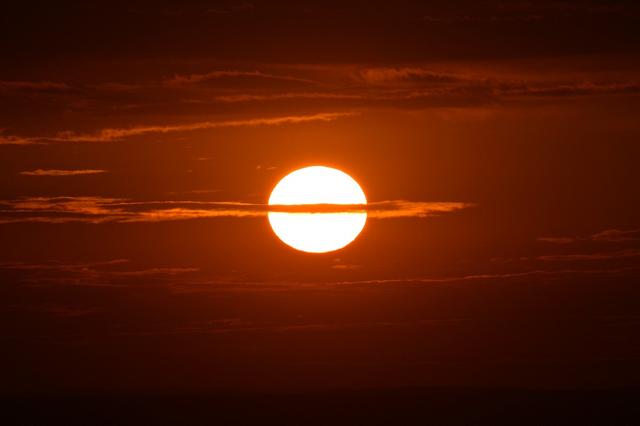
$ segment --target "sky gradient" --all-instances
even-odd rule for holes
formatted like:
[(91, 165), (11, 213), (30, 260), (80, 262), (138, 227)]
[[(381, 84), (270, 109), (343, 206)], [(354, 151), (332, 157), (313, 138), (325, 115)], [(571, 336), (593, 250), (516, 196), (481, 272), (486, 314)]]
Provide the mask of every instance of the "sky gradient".
[[(640, 330), (640, 121), (640, 8), (634, 2), (352, 2), (229, 2), (106, 2), (95, 5), (10, 5), (0, 18), (3, 64), (0, 74), (0, 301), (2, 394), (77, 392), (174, 392), (398, 387), (425, 386), (568, 388), (640, 386)], [(274, 185), (289, 172), (310, 165), (337, 167), (359, 181), (370, 203), (367, 226), (355, 242), (340, 251), (319, 255), (296, 252), (279, 241), (268, 225), (265, 204)]]

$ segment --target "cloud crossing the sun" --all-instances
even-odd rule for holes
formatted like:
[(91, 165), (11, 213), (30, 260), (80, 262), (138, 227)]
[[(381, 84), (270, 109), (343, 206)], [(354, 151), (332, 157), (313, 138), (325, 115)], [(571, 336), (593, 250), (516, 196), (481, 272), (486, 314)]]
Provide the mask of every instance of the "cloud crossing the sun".
[(457, 202), (421, 202), (401, 200), (374, 202), (364, 205), (334, 205), (330, 204), (286, 206), (228, 201), (184, 201), (176, 200), (154, 201), (135, 201), (123, 199), (84, 196), (86, 197), (30, 197), (13, 200), (0, 201), (0, 224), (28, 222), (45, 223), (117, 223), (158, 222), (225, 217), (245, 218), (266, 216), (270, 211), (296, 214), (359, 213), (366, 212), (370, 218), (377, 219), (406, 218), (424, 218), (457, 211), (473, 207), (473, 203)]

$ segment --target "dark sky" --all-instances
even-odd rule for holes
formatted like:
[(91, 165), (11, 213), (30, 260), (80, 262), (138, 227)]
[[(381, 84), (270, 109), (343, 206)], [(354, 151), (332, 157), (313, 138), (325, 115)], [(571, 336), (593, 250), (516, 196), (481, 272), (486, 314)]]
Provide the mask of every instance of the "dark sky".
[[(1, 393), (26, 392), (264, 390), (423, 386), (600, 387), (640, 386), (640, 189), (640, 121), (640, 8), (635, 2), (377, 2), (108, 2), (72, 5), (23, 3), (4, 7), (0, 19), (0, 300)], [(370, 202), (394, 207), (369, 220), (361, 236), (344, 250), (320, 255), (300, 253), (282, 244), (271, 231), (263, 209), (273, 186), (290, 171), (316, 163), (348, 171), (362, 186)]]

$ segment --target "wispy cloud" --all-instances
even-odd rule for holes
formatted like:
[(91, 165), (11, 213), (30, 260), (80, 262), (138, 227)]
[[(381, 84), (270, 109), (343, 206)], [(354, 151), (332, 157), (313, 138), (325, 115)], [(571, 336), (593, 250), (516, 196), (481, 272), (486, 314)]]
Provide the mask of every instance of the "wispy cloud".
[(2, 80), (0, 83), (0, 91), (11, 90), (63, 90), (70, 89), (68, 85), (64, 83), (47, 81), (12, 81)]
[(153, 277), (154, 282), (161, 281), (165, 283), (174, 279), (178, 276), (182, 276), (196, 273), (201, 269), (192, 267), (154, 267), (142, 269), (133, 269), (129, 259), (115, 259), (106, 261), (69, 263), (61, 262), (32, 263), (16, 262), (8, 262), (0, 263), (0, 270), (9, 270), (20, 271), (22, 277), (19, 282), (38, 284), (60, 284), (94, 286), (102, 286), (119, 285), (129, 282), (133, 279), (144, 277)]
[(0, 204), (10, 205), (17, 212), (69, 213), (85, 215), (105, 215), (111, 213), (118, 213), (125, 212), (116, 204), (122, 200), (114, 198), (81, 196), (77, 197), (28, 197), (17, 200), (0, 202)]
[(280, 100), (303, 99), (317, 99), (340, 100), (350, 100), (365, 99), (365, 95), (359, 94), (334, 93), (326, 92), (286, 92), (284, 93), (258, 94), (239, 94), (215, 96), (214, 100), (222, 102), (233, 103), (256, 101), (269, 101)]
[(125, 223), (144, 222), (153, 222), (174, 221), (194, 219), (214, 218), (223, 217), (258, 217), (265, 216), (266, 212), (258, 210), (253, 210), (246, 208), (223, 208), (198, 209), (196, 208), (180, 208), (160, 209), (140, 212), (129, 217), (119, 219), (117, 221)]
[(570, 237), (539, 237), (541, 238), (537, 238), (537, 241), (555, 244), (568, 244), (572, 243), (576, 240), (575, 239)]
[(38, 138), (26, 137), (14, 135), (5, 135), (4, 133), (5, 129), (0, 129), (0, 145), (32, 145), (41, 144), (45, 143)]
[(420, 285), (451, 284), (473, 282), (506, 282), (539, 277), (571, 278), (578, 276), (614, 276), (636, 274), (640, 271), (640, 266), (619, 268), (561, 269), (532, 269), (523, 271), (511, 272), (484, 273), (438, 277), (403, 277), (378, 279), (344, 280), (317, 282), (303, 282), (293, 281), (271, 282), (233, 281), (213, 280), (183, 282), (173, 282), (169, 284), (169, 288), (177, 293), (222, 292), (237, 292), (241, 293), (250, 292), (284, 292), (292, 290), (324, 290), (339, 287), (361, 287), (395, 285)]
[[(544, 75), (534, 76), (509, 64), (486, 65), (481, 67), (476, 64), (440, 64), (411, 63), (397, 66), (379, 67), (364, 64), (345, 66), (308, 67), (293, 65), (261, 70), (217, 70), (201, 73), (177, 74), (170, 78), (130, 82), (110, 82), (70, 85), (66, 83), (47, 81), (0, 81), (0, 89), (7, 96), (25, 97), (38, 110), (50, 115), (50, 108), (69, 108), (73, 105), (91, 105), (91, 110), (112, 112), (135, 107), (133, 114), (149, 117), (148, 112), (179, 110), (184, 110), (186, 106), (201, 115), (226, 106), (237, 113), (246, 105), (270, 102), (273, 113), (283, 106), (281, 116), (250, 118), (244, 113), (236, 119), (209, 120), (192, 123), (147, 123), (140, 121), (130, 127), (122, 126), (116, 121), (109, 121), (94, 130), (80, 130), (71, 128), (66, 131), (46, 133), (41, 135), (0, 133), (0, 145), (28, 145), (70, 142), (110, 142), (138, 136), (175, 133), (218, 128), (280, 125), (319, 121), (330, 121), (356, 114), (347, 110), (367, 111), (371, 109), (394, 108), (403, 110), (497, 108), (509, 102), (531, 105), (546, 104), (548, 98), (600, 97), (605, 96), (637, 96), (640, 92), (640, 83), (635, 75), (607, 71), (591, 72), (587, 69), (578, 73), (574, 68), (552, 76)], [(315, 103), (327, 113), (291, 115), (290, 111), (301, 105), (306, 108)], [(49, 91), (40, 104), (34, 95), (33, 90)]]
[(460, 210), (470, 208), (476, 205), (472, 203), (458, 202), (420, 202), (401, 200), (396, 200), (392, 201), (388, 201), (369, 203), (367, 210), (370, 217), (383, 219), (390, 218), (415, 217), (422, 218)]
[(59, 262), (37, 263), (11, 262), (0, 262), (0, 269), (29, 270), (58, 271), (73, 271), (94, 270), (101, 267), (106, 267), (124, 264), (131, 262), (127, 259), (113, 259), (113, 260), (93, 262), (85, 262), (69, 263)]
[(640, 93), (640, 84), (636, 81), (606, 81), (602, 82), (567, 80), (563, 81), (520, 79), (512, 77), (490, 78), (481, 74), (459, 74), (438, 72), (420, 68), (374, 68), (360, 71), (360, 77), (369, 84), (394, 86), (402, 90), (389, 93), (369, 94), (368, 98), (374, 100), (403, 100), (449, 96), (464, 96), (468, 97), (486, 96), (495, 99), (556, 97), (575, 97), (613, 95), (635, 95)]
[(452, 73), (433, 70), (420, 67), (384, 67), (380, 68), (366, 68), (359, 70), (358, 77), (368, 84), (374, 84), (395, 83), (410, 80), (421, 80), (422, 82), (439, 83), (448, 83), (459, 82), (466, 79), (465, 77)]
[(272, 205), (226, 201), (187, 201), (183, 200), (149, 201), (140, 202), (122, 199), (95, 197), (30, 197), (16, 200), (0, 201), (6, 208), (0, 211), (0, 223), (38, 222), (43, 223), (91, 223), (95, 224), (111, 222), (122, 223), (173, 221), (222, 217), (237, 217), (241, 218), (264, 217), (270, 212), (277, 212), (294, 214), (355, 213), (367, 213), (370, 218), (379, 219), (402, 218), (423, 218), (473, 207), (473, 203), (453, 202), (417, 202), (402, 200), (375, 202), (364, 205), (337, 205), (329, 204), (307, 205)]
[(465, 318), (441, 318), (398, 321), (372, 321), (350, 322), (330, 322), (281, 324), (267, 325), (237, 318), (239, 319), (225, 319), (206, 321), (168, 329), (152, 329), (119, 333), (123, 335), (171, 335), (194, 334), (220, 334), (264, 332), (274, 333), (321, 332), (336, 330), (342, 330), (380, 328), (399, 328), (454, 325), (469, 320)]
[[(151, 134), (162, 134), (220, 128), (271, 126), (290, 124), (298, 124), (312, 122), (328, 122), (356, 115), (356, 112), (333, 112), (306, 115), (288, 116), (220, 121), (208, 121), (175, 125), (158, 125), (138, 126), (126, 128), (105, 128), (93, 133), (83, 134), (70, 131), (61, 132), (54, 136), (49, 137), (45, 136), (40, 137), (22, 138), (15, 136), (4, 137), (5, 144), (26, 144), (52, 142), (109, 142), (121, 140), (126, 138)], [(1, 144), (4, 140), (0, 139)]]
[(594, 261), (616, 259), (622, 259), (627, 258), (640, 257), (640, 249), (630, 249), (626, 250), (622, 250), (611, 252), (583, 253), (560, 254), (539, 256), (538, 259), (545, 261)]
[(337, 264), (331, 265), (330, 268), (336, 270), (358, 270), (362, 269), (362, 265), (352, 264), (347, 264), (339, 263)]
[(593, 234), (590, 238), (595, 241), (617, 242), (632, 241), (640, 241), (640, 229), (623, 230), (615, 229), (609, 229)]
[(135, 84), (114, 82), (107, 82), (87, 86), (89, 87), (101, 91), (121, 93), (133, 91), (141, 89), (147, 86), (139, 84)]
[(106, 170), (94, 169), (67, 170), (48, 169), (39, 169), (31, 171), (23, 171), (18, 174), (29, 176), (66, 176), (89, 175), (106, 173)]
[(99, 314), (99, 313), (103, 312), (103, 308), (99, 307), (91, 306), (88, 307), (47, 303), (41, 304), (19, 305), (12, 306), (13, 310), (38, 312), (50, 315), (51, 316), (59, 318), (73, 318), (82, 317)]
[(169, 267), (171, 268), (164, 267), (160, 268), (156, 267), (157, 268), (153, 268), (141, 270), (119, 271), (109, 271), (107, 275), (124, 277), (145, 276), (149, 276), (166, 275), (172, 276), (189, 273), (197, 272), (201, 269), (198, 268), (188, 267)]
[(406, 67), (402, 68), (364, 68), (352, 72), (351, 80), (346, 83), (340, 83), (341, 91), (337, 92), (332, 84), (327, 84), (332, 89), (311, 91), (279, 90), (261, 90), (253, 93), (243, 88), (227, 90), (221, 94), (209, 95), (197, 101), (205, 104), (213, 102), (233, 103), (295, 101), (312, 101), (333, 102), (337, 105), (356, 105), (369, 108), (398, 107), (414, 109), (435, 108), (446, 108), (454, 106), (468, 107), (480, 105), (495, 105), (502, 101), (535, 101), (544, 98), (569, 98), (593, 96), (631, 96), (640, 94), (640, 83), (636, 80), (588, 81), (567, 77), (556, 80), (546, 79), (533, 79), (516, 75), (496, 76), (487, 71), (486, 75), (481, 73), (446, 72), (419, 67)]
[(557, 237), (541, 237), (537, 239), (538, 241), (556, 244), (569, 244), (582, 241), (607, 242), (616, 243), (631, 241), (640, 241), (640, 229), (631, 229), (627, 230), (613, 229), (607, 229), (587, 236)]
[[(175, 293), (262, 292), (280, 292), (294, 290), (324, 290), (339, 287), (365, 287), (383, 285), (414, 285), (451, 284), (471, 282), (494, 282), (519, 280), (535, 277), (545, 277), (570, 278), (578, 276), (631, 276), (640, 272), (640, 267), (636, 266), (613, 268), (532, 269), (514, 272), (472, 273), (467, 275), (407, 277), (376, 279), (338, 280), (311, 282), (287, 281), (252, 281), (244, 279), (207, 279), (203, 277), (199, 268), (189, 267), (154, 267), (143, 269), (135, 269), (126, 259), (116, 259), (111, 261), (67, 263), (55, 262), (39, 263), (0, 263), (0, 270), (19, 270), (22, 274), (21, 282), (40, 285), (53, 284), (79, 285), (103, 287), (122, 287), (133, 283), (137, 286), (144, 285), (161, 285)], [(358, 265), (345, 265), (345, 270), (360, 269)], [(150, 282), (139, 280), (148, 277), (154, 277)]]
[(313, 84), (316, 82), (309, 79), (285, 75), (279, 75), (267, 73), (256, 70), (250, 71), (228, 70), (220, 70), (206, 73), (198, 74), (183, 75), (177, 74), (172, 77), (165, 80), (165, 84), (174, 85), (196, 84), (218, 79), (223, 78), (255, 78), (271, 80), (278, 80), (302, 83)]
[(291, 205), (262, 205), (265, 211), (295, 214), (363, 213), (368, 213), (369, 217), (376, 218), (424, 217), (455, 211), (475, 206), (471, 203), (451, 202), (420, 202), (401, 200), (392, 200), (390, 201), (373, 202), (366, 204), (313, 204)]
[(342, 285), (383, 284), (390, 284), (413, 283), (421, 284), (438, 283), (450, 283), (470, 281), (506, 280), (534, 276), (542, 276), (549, 275), (553, 276), (583, 274), (589, 275), (596, 274), (616, 274), (633, 270), (628, 268), (618, 268), (616, 269), (574, 269), (546, 270), (540, 269), (508, 273), (474, 274), (461, 276), (445, 277), (440, 278), (436, 277), (412, 278), (384, 279), (363, 280), (355, 281), (343, 281), (335, 284)]
[(492, 90), (495, 94), (501, 96), (558, 97), (574, 97), (596, 95), (605, 95), (626, 94), (631, 95), (640, 93), (640, 84), (634, 83), (604, 83), (579, 82), (575, 83), (555, 84), (538, 85), (516, 84), (502, 84)]

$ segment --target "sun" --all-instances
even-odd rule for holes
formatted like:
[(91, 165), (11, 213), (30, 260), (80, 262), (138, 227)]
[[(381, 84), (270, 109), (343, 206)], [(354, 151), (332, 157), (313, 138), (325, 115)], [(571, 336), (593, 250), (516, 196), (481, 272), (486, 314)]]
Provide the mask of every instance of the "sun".
[[(270, 211), (268, 217), (271, 226), (276, 235), (285, 243), (295, 249), (311, 253), (323, 253), (341, 249), (353, 241), (363, 229), (367, 218), (367, 211), (323, 212), (313, 212), (311, 207), (309, 212), (292, 212)], [(367, 201), (363, 190), (351, 176), (337, 169), (323, 166), (312, 166), (296, 170), (284, 177), (273, 189), (268, 202), (269, 206), (332, 205), (366, 205)]]

